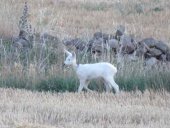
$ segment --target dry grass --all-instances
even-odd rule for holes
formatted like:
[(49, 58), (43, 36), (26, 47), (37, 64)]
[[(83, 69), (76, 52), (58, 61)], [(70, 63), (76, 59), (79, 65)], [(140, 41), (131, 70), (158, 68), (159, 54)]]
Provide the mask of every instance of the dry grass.
[(4, 128), (8, 127), (13, 128), (88, 128), (111, 128), (115, 127), (124, 128), (145, 128), (168, 128), (170, 125), (170, 94), (166, 92), (155, 93), (147, 91), (143, 94), (139, 92), (133, 93), (128, 93), (122, 92), (118, 95), (102, 93), (83, 93), (79, 94), (75, 93), (54, 93), (56, 94), (34, 92), (22, 90), (4, 89), (0, 89), (0, 101), (1, 99), (0, 108), (0, 127)]
[[(109, 1), (101, 0), (49, 0), (45, 0), (37, 1), (31, 0), (28, 2), (30, 10), (30, 20), (34, 27), (37, 32), (42, 32), (46, 31), (53, 34), (63, 38), (68, 36), (69, 37), (91, 36), (93, 32), (99, 31), (103, 31), (107, 33), (114, 33), (116, 26), (122, 24), (126, 26), (128, 33), (134, 34), (143, 38), (152, 36), (165, 41), (169, 41), (170, 29), (169, 30), (170, 16), (170, 2), (166, 0), (142, 0), (138, 1), (134, 0), (124, 0), (119, 2), (116, 0), (107, 0)], [(18, 29), (17, 25), (20, 17), (21, 16), (24, 3), (23, 0), (1, 0), (0, 9), (0, 35), (9, 36), (18, 34)]]
[[(170, 94), (166, 92), (153, 92), (145, 91), (143, 95), (140, 92), (132, 93), (123, 92), (116, 96), (112, 93), (111, 94), (101, 93), (83, 93), (79, 94), (75, 93), (43, 93), (12, 89), (4, 89), (0, 88), (0, 127), (5, 128), (61, 128), (65, 127), (72, 128), (111, 128), (115, 127), (124, 128), (130, 128), (134, 127), (143, 128), (169, 128), (170, 124)], [(143, 38), (152, 36), (163, 41), (170, 41), (169, 35), (170, 35), (169, 27), (170, 19), (170, 2), (167, 0), (142, 0), (138, 1), (134, 0), (123, 0), (119, 3), (118, 0), (40, 0), (29, 0), (28, 5), (29, 5), (30, 13), (29, 19), (37, 32), (48, 32), (62, 39), (65, 37), (90, 37), (95, 31), (102, 31), (108, 33), (114, 33), (116, 26), (122, 24), (126, 26), (127, 32)], [(1, 0), (0, 9), (0, 37), (10, 37), (19, 34), (18, 26), (19, 19), (22, 14), (24, 4), (24, 0)], [(14, 76), (21, 77), (23, 76), (21, 71), (22, 66), (16, 63), (13, 70), (7, 67), (10, 65), (4, 64), (1, 70), (1, 78), (7, 76), (9, 72)], [(37, 71), (35, 69), (34, 65), (30, 65), (28, 72), (28, 77), (38, 79)], [(61, 71), (51, 66), (51, 76), (52, 76)], [(140, 10), (141, 6), (143, 12), (139, 14)], [(11, 82), (10, 85), (15, 84)]]

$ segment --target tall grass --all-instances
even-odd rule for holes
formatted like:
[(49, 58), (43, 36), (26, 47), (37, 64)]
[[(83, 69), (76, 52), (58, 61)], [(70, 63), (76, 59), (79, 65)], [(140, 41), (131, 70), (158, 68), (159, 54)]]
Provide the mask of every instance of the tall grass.
[(153, 90), (167, 89), (169, 92), (170, 90), (170, 82), (169, 75), (170, 77), (170, 72), (168, 68), (164, 69), (156, 66), (151, 68), (152, 67), (144, 67), (142, 62), (140, 60), (139, 62), (131, 63), (129, 64), (119, 71), (116, 79), (119, 85), (120, 85), (123, 90), (126, 90), (131, 91), (129, 90), (134, 90), (138, 89), (142, 91), (142, 92), (147, 89), (155, 89)]
[[(40, 44), (36, 43), (34, 44), (32, 49), (26, 50), (15, 50), (15, 49), (10, 42), (1, 42), (1, 48), (0, 57), (1, 55), (0, 63), (1, 67), (0, 68), (1, 77), (0, 78), (0, 87), (25, 88), (25, 89), (43, 91), (51, 91), (64, 92), (66, 91), (75, 92), (79, 86), (79, 82), (74, 71), (70, 68), (62, 67), (62, 64), (65, 58), (63, 53), (61, 47), (52, 48), (51, 44), (44, 46)], [(121, 90), (130, 91), (138, 89), (142, 91), (149, 89), (155, 89), (153, 90), (164, 89), (170, 91), (170, 80), (169, 78), (170, 74), (170, 70), (166, 69), (155, 67), (151, 69), (143, 66), (143, 61), (138, 61), (136, 62), (130, 62), (126, 63), (123, 67), (119, 69), (117, 74), (115, 80), (118, 84), (120, 86)], [(85, 51), (76, 55), (80, 63), (90, 63), (95, 61), (90, 54)], [(94, 90), (102, 92), (105, 88), (101, 80), (93, 81), (90, 83), (89, 87)], [(108, 56), (103, 55), (103, 59), (106, 61), (112, 60), (111, 63), (115, 64), (116, 60), (113, 56), (108, 55)], [(60, 43), (55, 45), (61, 45)]]
[[(78, 1), (72, 0), (55, 1), (53, 0), (45, 0), (40, 2), (34, 1), (29, 1), (30, 13), (28, 17), (36, 31), (37, 32), (51, 32), (56, 34), (62, 39), (65, 37), (78, 37), (86, 35), (89, 39), (94, 32), (101, 30), (112, 34), (115, 27), (120, 23), (126, 26), (128, 32), (143, 37), (153, 36), (156, 38), (169, 40), (169, 31), (167, 29), (169, 19), (168, 18), (170, 14), (169, 7), (170, 3), (165, 0), (160, 1), (158, 0), (152, 0), (149, 2), (142, 0), (137, 2), (133, 0), (126, 0), (117, 2), (117, 0), (109, 1), (99, 0), (101, 1), (79, 0)], [(40, 44), (35, 40), (32, 49), (15, 49), (10, 41), (0, 41), (0, 86), (5, 87), (24, 88), (32, 90), (47, 91), (55, 91), (59, 92), (68, 91), (76, 91), (79, 83), (74, 71), (70, 69), (67, 70), (61, 66), (65, 58), (62, 51), (62, 47), (61, 43), (53, 43), (49, 42), (45, 45)], [(129, 91), (138, 89), (142, 91), (147, 88), (158, 89), (164, 88), (170, 91), (170, 72), (168, 69), (164, 70), (156, 67), (153, 69), (145, 69), (142, 62), (127, 63), (124, 67), (119, 70), (115, 79), (120, 86), (121, 89)], [(6, 37), (10, 37), (18, 33), (18, 23), (24, 3), (23, 1), (19, 0), (18, 1), (2, 0), (0, 6), (0, 15), (1, 27), (0, 36)], [(89, 53), (83, 52), (77, 56), (79, 63), (89, 63), (96, 62)], [(89, 88), (100, 91), (104, 91), (104, 87), (100, 80), (96, 81), (98, 82), (92, 81)], [(111, 55), (107, 55), (102, 58), (102, 60), (112, 62), (114, 65), (116, 62), (115, 58)], [(155, 17), (161, 17), (156, 19)]]

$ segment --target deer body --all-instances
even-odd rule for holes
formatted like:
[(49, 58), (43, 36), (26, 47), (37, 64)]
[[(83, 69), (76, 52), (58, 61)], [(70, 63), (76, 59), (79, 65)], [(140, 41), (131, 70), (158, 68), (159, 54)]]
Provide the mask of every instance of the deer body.
[[(117, 70), (114, 66), (109, 63), (104, 63), (105, 62), (101, 63), (87, 64), (79, 64), (77, 68), (77, 71), (76, 72), (79, 78), (82, 79), (82, 78), (87, 79), (93, 79), (105, 76), (110, 76), (110, 74), (113, 74), (117, 72)], [(107, 69), (107, 73), (106, 71)]]
[(71, 52), (66, 51), (66, 52), (68, 56), (65, 61), (64, 64), (67, 65), (72, 65), (75, 70), (80, 82), (80, 85), (78, 89), (78, 92), (81, 92), (83, 88), (87, 90), (87, 91), (91, 91), (88, 87), (90, 80), (98, 78), (102, 78), (106, 87), (106, 91), (109, 92), (110, 92), (113, 87), (116, 93), (120, 92), (119, 91), (119, 86), (115, 83), (114, 78), (115, 75), (118, 69), (111, 64), (106, 62), (90, 64), (81, 64), (77, 65), (76, 61), (76, 57), (75, 53), (73, 54), (69, 53)]

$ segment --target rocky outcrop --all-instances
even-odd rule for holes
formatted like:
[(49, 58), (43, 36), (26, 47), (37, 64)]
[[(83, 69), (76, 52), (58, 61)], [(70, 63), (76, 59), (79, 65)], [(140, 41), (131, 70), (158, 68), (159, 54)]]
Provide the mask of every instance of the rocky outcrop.
[(26, 31), (22, 30), (21, 30), (18, 37), (15, 37), (13, 40), (13, 46), (17, 48), (22, 49), (32, 48), (32, 42), (33, 38), (32, 40), (33, 37), (29, 36), (29, 35)]
[[(62, 41), (65, 46), (71, 47), (75, 47), (77, 50), (82, 51), (84, 50), (86, 46), (86, 42), (80, 39), (80, 38), (76, 38), (74, 39), (70, 39), (64, 40)], [(90, 45), (89, 47), (91, 47)]]
[(135, 43), (131, 37), (127, 35), (123, 35), (120, 39), (120, 43), (121, 49), (120, 47), (120, 52), (124, 54), (130, 54), (134, 52), (136, 48), (136, 47)]
[(121, 25), (120, 24), (117, 28), (116, 32), (115, 37), (117, 40), (120, 40), (121, 36), (124, 35), (125, 31), (125, 26)]
[(88, 49), (87, 51), (100, 56), (101, 55), (105, 53), (109, 50), (112, 50), (115, 55), (116, 53), (116, 56), (119, 56), (119, 60), (122, 60), (130, 58), (129, 60), (132, 61), (136, 60), (136, 58), (143, 58), (143, 61), (144, 59), (146, 65), (152, 65), (157, 64), (158, 61), (164, 61), (162, 62), (170, 61), (170, 49), (166, 43), (162, 41), (157, 40), (152, 37), (143, 39), (139, 41), (138, 42), (136, 38), (135, 40), (135, 36), (125, 34), (125, 27), (121, 25), (119, 26), (118, 26), (116, 31), (115, 34), (107, 34), (102, 32), (98, 32), (94, 33), (92, 38), (87, 42), (85, 42), (78, 38), (69, 40), (64, 43), (67, 46), (75, 46), (76, 49), (81, 51), (86, 48)]

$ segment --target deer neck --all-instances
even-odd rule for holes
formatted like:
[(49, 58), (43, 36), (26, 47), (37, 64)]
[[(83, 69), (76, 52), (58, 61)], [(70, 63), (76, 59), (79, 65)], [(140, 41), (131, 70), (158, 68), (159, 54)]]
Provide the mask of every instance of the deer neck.
[(72, 67), (73, 65), (73, 69), (76, 71), (78, 67), (78, 63), (77, 65), (76, 61), (74, 61)]

